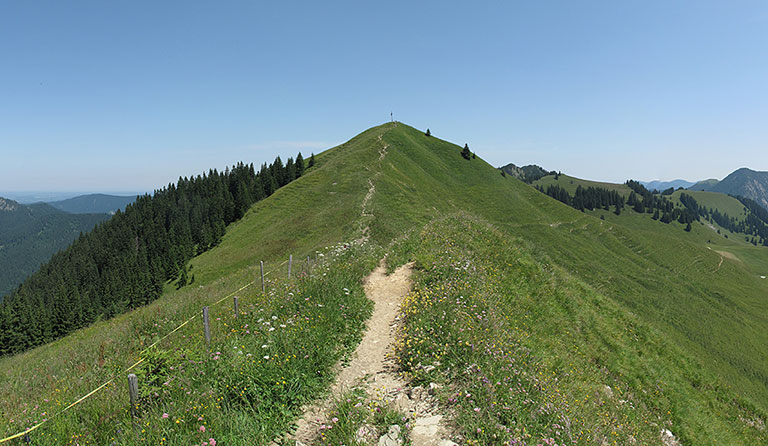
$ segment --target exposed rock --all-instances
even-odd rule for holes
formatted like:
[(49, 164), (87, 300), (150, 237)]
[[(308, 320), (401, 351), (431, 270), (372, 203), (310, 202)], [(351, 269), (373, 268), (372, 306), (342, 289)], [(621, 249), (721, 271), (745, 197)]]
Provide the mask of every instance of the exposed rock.
[(419, 437), (423, 437), (432, 438), (436, 436), (440, 428), (440, 423), (442, 419), (442, 415), (432, 415), (434, 416), (425, 417), (416, 419), (413, 426), (412, 435), (415, 439)]
[(366, 444), (370, 444), (375, 439), (376, 435), (376, 429), (371, 426), (366, 424), (360, 427), (356, 432), (355, 436), (355, 440), (359, 443)]
[(665, 446), (680, 446), (679, 442), (673, 434), (672, 432), (667, 429), (663, 429), (661, 432), (661, 436), (662, 442)]
[(401, 435), (401, 429), (399, 425), (391, 425), (389, 429), (388, 433), (379, 438), (378, 446), (403, 446), (403, 441)]
[(438, 446), (458, 446), (457, 443), (453, 442), (454, 441), (444, 439), (439, 442)]
[(409, 412), (413, 408), (413, 404), (409, 397), (404, 393), (398, 393), (395, 399), (395, 406), (397, 410), (405, 412)]
[(439, 384), (435, 383), (430, 383), (429, 386), (429, 392), (431, 395), (435, 395), (436, 391), (442, 388), (443, 386)]
[(419, 401), (426, 401), (429, 397), (429, 392), (421, 386), (415, 386), (410, 391), (410, 396), (412, 400)]

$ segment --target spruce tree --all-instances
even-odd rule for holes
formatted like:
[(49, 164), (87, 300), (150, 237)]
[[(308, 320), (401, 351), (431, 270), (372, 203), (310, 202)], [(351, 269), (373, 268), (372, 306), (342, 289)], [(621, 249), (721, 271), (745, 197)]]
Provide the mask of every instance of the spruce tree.
[(432, 136), (431, 135), (431, 134), (429, 127), (426, 131), (425, 135), (428, 137)]
[(179, 289), (183, 287), (187, 284), (188, 277), (187, 276), (187, 270), (186, 266), (184, 266), (181, 271), (181, 273), (177, 283), (177, 287), (175, 288)]
[(308, 164), (308, 168), (310, 168), (314, 166), (315, 164), (315, 158), (314, 153), (312, 153)]
[(304, 160), (300, 152), (299, 152), (296, 159), (295, 163), (295, 167), (296, 175), (297, 178), (303, 175), (305, 169)]

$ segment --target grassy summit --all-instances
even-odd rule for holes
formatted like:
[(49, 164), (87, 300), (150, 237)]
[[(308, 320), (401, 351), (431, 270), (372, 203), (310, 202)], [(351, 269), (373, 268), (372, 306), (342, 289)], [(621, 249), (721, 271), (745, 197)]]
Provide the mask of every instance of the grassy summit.
[[(189, 262), (197, 282), (178, 291), (168, 287), (163, 298), (141, 309), (89, 327), (52, 344), (0, 361), (0, 389), (1, 433), (11, 433), (37, 422), (118, 373), (117, 383), (35, 432), (33, 444), (84, 438), (93, 442), (195, 444), (214, 438), (222, 444), (260, 444), (287, 430), (302, 404), (314, 398), (331, 381), (334, 363), (354, 346), (370, 308), (362, 297), (361, 280), (386, 253), (392, 268), (409, 260), (417, 261), (417, 288), (405, 303), (406, 319), (398, 350), (399, 363), (418, 382), (446, 382), (443, 401), (456, 406), (457, 433), (466, 444), (507, 444), (508, 440), (595, 443), (659, 442), (661, 429), (669, 429), (683, 442), (699, 444), (765, 442), (764, 422), (768, 398), (768, 321), (763, 300), (768, 284), (756, 274), (766, 255), (757, 248), (748, 251), (755, 261), (736, 261), (722, 256), (703, 239), (709, 228), (671, 231), (663, 225), (579, 212), (510, 177), (478, 158), (464, 160), (460, 147), (397, 122), (372, 128), (317, 157), (317, 166), (254, 206), (228, 229), (219, 245)], [(212, 313), (216, 329), (210, 355), (200, 343), (199, 319), (146, 353), (141, 350), (200, 309), (251, 282), (261, 259), (276, 281), (265, 297), (253, 286), (240, 291), (244, 313), (235, 321), (226, 301)], [(145, 396), (137, 434), (126, 411), (122, 370), (140, 358), (163, 367), (143, 370), (145, 382), (157, 378), (157, 391)], [(312, 275), (286, 281), (283, 260), (293, 253), (295, 271), (319, 250), (330, 260), (315, 265)], [(33, 401), (39, 408), (18, 417)], [(436, 367), (424, 373), (426, 363)]]

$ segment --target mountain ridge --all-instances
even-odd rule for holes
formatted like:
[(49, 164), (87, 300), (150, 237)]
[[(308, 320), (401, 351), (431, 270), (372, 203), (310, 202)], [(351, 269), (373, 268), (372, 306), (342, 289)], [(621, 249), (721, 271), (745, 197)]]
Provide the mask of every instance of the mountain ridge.
[[(139, 415), (144, 441), (158, 443), (171, 433), (180, 444), (200, 442), (201, 425), (220, 442), (234, 443), (246, 437), (264, 445), (289, 428), (297, 412), (319, 387), (315, 377), (330, 383), (327, 357), (364, 329), (365, 309), (360, 298), (363, 279), (385, 255), (389, 270), (414, 261), (415, 289), (404, 301), (402, 337), (396, 346), (397, 364), (415, 384), (429, 385), (439, 403), (455, 408), (450, 416), (458, 435), (474, 444), (500, 445), (518, 442), (599, 444), (613, 438), (619, 444), (661, 444), (660, 431), (671, 431), (682, 444), (764, 443), (765, 433), (749, 426), (765, 420), (766, 324), (757, 309), (763, 308), (765, 284), (744, 263), (724, 257), (705, 243), (712, 229), (696, 224), (690, 233), (651, 221), (625, 221), (607, 211), (605, 220), (559, 202), (477, 158), (462, 158), (461, 147), (398, 122), (372, 128), (317, 156), (316, 167), (250, 207), (241, 219), (229, 225), (219, 243), (182, 266), (197, 277), (194, 287), (166, 287), (162, 297), (147, 306), (81, 330), (58, 341), (0, 361), (0, 371), (10, 378), (0, 382), (0, 393), (26, 395), (4, 412), (15, 413), (22, 403), (40, 402), (42, 410), (50, 410), (44, 399), (75, 400), (139, 358), (172, 366), (152, 381), (154, 369), (141, 366), (137, 374), (157, 384), (157, 394)], [(124, 386), (109, 386), (100, 397), (46, 427), (56, 440), (81, 432), (94, 443), (140, 443), (129, 427), (134, 422), (125, 409)], [(230, 304), (212, 311), (213, 342), (207, 350), (197, 323), (184, 326), (172, 343), (157, 345), (150, 355), (141, 351), (188, 318), (199, 317), (200, 306), (235, 295), (240, 297), (241, 312), (234, 317)], [(61, 378), (82, 376), (79, 364), (98, 364), (105, 344), (109, 363), (63, 389), (38, 370), (54, 370)], [(257, 287), (261, 260), (270, 275), (265, 294)], [(340, 415), (324, 423), (339, 432), (341, 424), (359, 418)], [(306, 276), (303, 259), (317, 255), (320, 260)], [(288, 281), (284, 263), (293, 255), (294, 278)], [(0, 418), (0, 430), (23, 431), (24, 423), (7, 427)], [(373, 407), (360, 395), (363, 413)], [(323, 328), (329, 334), (325, 340), (314, 335)], [(322, 262), (339, 254), (342, 262)], [(760, 253), (756, 247), (746, 247), (744, 253)]]
[(667, 189), (671, 187), (675, 189), (682, 187), (687, 189), (697, 183), (681, 179), (674, 179), (676, 180), (664, 181), (659, 180), (647, 181), (640, 181), (640, 183), (650, 190), (657, 190), (662, 191)]
[(113, 214), (118, 210), (125, 210), (125, 207), (136, 200), (137, 196), (121, 196), (96, 193), (92, 194), (82, 195), (67, 199), (58, 201), (46, 202), (48, 205), (65, 212), (76, 214), (89, 214), (96, 213)]

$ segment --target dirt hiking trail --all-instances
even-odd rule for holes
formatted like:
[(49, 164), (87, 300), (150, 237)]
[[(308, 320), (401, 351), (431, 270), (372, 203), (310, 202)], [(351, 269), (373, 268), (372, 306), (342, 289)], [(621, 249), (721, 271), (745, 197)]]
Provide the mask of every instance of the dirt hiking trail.
[(384, 395), (385, 399), (411, 416), (412, 426), (411, 439), (413, 446), (452, 445), (456, 443), (441, 439), (446, 436), (442, 421), (442, 416), (435, 413), (436, 405), (427, 390), (419, 388), (410, 389), (398, 375), (392, 354), (401, 301), (411, 289), (411, 277), (412, 264), (403, 265), (390, 275), (386, 275), (385, 258), (366, 279), (364, 284), (366, 295), (375, 305), (373, 313), (367, 324), (366, 332), (347, 366), (340, 370), (335, 382), (331, 387), (329, 397), (306, 409), (289, 444), (311, 445), (316, 443), (320, 426), (326, 421), (328, 409), (334, 399), (357, 387), (363, 387), (368, 395)]

